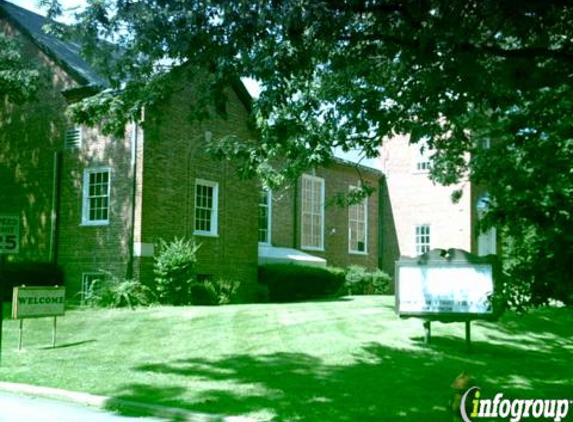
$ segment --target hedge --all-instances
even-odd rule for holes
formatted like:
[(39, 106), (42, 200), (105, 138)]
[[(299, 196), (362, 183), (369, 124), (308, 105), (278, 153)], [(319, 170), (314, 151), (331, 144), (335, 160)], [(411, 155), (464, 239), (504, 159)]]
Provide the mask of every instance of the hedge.
[(333, 267), (314, 267), (291, 264), (270, 264), (259, 266), (259, 282), (267, 287), (269, 291), (269, 300), (272, 302), (281, 302), (298, 301), (323, 298), (335, 295), (339, 292), (345, 280), (345, 274), (344, 270)]

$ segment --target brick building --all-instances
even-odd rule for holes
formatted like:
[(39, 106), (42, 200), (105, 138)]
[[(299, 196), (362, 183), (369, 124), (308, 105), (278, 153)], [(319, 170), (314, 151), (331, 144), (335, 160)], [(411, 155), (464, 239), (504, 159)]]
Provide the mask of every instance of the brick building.
[[(341, 160), (336, 160), (331, 166), (310, 171), (303, 174), (296, 185), (280, 192), (263, 193), (260, 201), (263, 207), (269, 203), (268, 222), (263, 221), (260, 227), (269, 227), (268, 233), (260, 232), (259, 255), (264, 259), (266, 255), (277, 256), (267, 247), (272, 244), (273, 248), (283, 248), (297, 249), (312, 256), (307, 258), (299, 254), (299, 259), (308, 260), (318, 266), (324, 259), (330, 265), (345, 267), (352, 265), (358, 265), (373, 269), (379, 267), (380, 252), (380, 229), (378, 192), (382, 182), (381, 173), (375, 169), (356, 165), (351, 165)], [(340, 194), (345, 194), (359, 187), (363, 183), (376, 188), (376, 192), (361, 202), (347, 207), (336, 206), (334, 199)]]
[[(444, 249), (455, 248), (466, 250), (479, 255), (495, 254), (498, 248), (495, 229), (491, 229), (485, 233), (478, 233), (479, 208), (484, 205), (485, 190), (468, 182), (448, 187), (436, 184), (429, 179), (432, 152), (417, 145), (409, 145), (409, 136), (397, 136), (390, 139), (385, 140), (380, 149), (378, 166), (385, 176), (385, 181), (381, 194), (382, 209), (380, 217), (383, 222), (382, 238), (383, 254), (381, 267), (391, 274), (394, 270), (394, 263), (401, 255), (416, 256), (431, 249), (438, 248)], [(451, 198), (454, 190), (462, 190), (461, 200), (454, 204)]]
[(64, 112), (70, 101), (105, 87), (105, 83), (79, 55), (79, 45), (58, 40), (41, 32), (46, 18), (0, 0), (0, 30), (22, 41), (24, 54), (39, 66), (46, 77), (37, 100), (19, 107), (3, 102), (0, 109), (0, 213), (16, 213), (21, 218), (21, 252), (17, 259), (22, 260), (58, 262), (64, 270), (69, 293), (77, 293), (103, 270), (148, 281), (152, 278), (154, 246), (159, 239), (194, 236), (201, 245), (198, 257), (198, 272), (205, 276), (226, 276), (243, 280), (246, 287), (256, 284), (257, 263), (275, 260), (320, 265), (346, 266), (354, 263), (375, 269), (380, 264), (378, 193), (358, 204), (343, 208), (333, 205), (333, 197), (359, 186), (361, 178), (376, 186), (380, 184), (382, 173), (337, 160), (326, 168), (308, 170), (295, 185), (275, 193), (261, 192), (258, 182), (241, 180), (231, 162), (215, 161), (204, 150), (211, 138), (229, 135), (245, 138), (253, 136), (247, 124), (251, 99), (241, 83), (228, 89), (227, 116), (197, 123), (189, 120), (186, 104), (192, 96), (194, 84), (184, 68), (173, 73), (173, 83), (180, 87), (156, 109), (146, 110), (144, 120), (129, 124), (123, 137), (104, 136), (97, 128), (75, 127), (66, 120)]

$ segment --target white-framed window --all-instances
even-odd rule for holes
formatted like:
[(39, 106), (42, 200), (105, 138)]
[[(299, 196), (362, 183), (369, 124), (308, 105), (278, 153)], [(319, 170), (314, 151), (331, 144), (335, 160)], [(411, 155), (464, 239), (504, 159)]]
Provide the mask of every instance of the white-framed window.
[[(479, 232), (477, 242), (477, 254), (480, 256), (484, 256), (492, 254), (497, 254), (497, 231), (495, 227), (492, 227), (487, 230)], [(477, 216), (479, 220), (482, 220), (490, 205), (490, 198), (487, 192), (481, 196), (476, 205), (477, 211)]]
[(430, 225), (418, 225), (415, 229), (415, 237), (416, 255), (420, 255), (429, 251), (430, 249)]
[(82, 132), (81, 127), (76, 126), (65, 131), (64, 142), (65, 149), (76, 149), (81, 147), (82, 143)]
[(271, 203), (272, 199), (272, 194), (270, 190), (265, 189), (261, 189), (259, 197), (259, 243), (264, 244), (271, 245), (271, 235), (272, 213), (272, 207)]
[(425, 141), (420, 141), (419, 146), (418, 153), (416, 157), (415, 172), (418, 173), (428, 173), (431, 168), (431, 156), (429, 147)]
[(497, 254), (497, 232), (495, 226), (483, 232), (479, 233), (478, 238), (478, 252), (478, 256), (484, 256), (492, 254), (494, 255)]
[(110, 211), (110, 190), (111, 185), (109, 168), (92, 168), (84, 170), (83, 189), (82, 225), (104, 225), (109, 223)]
[(95, 282), (104, 278), (104, 274), (96, 272), (84, 272), (82, 274), (80, 296), (80, 300), (83, 305), (89, 298), (93, 296), (95, 287), (97, 288), (94, 284)]
[(325, 190), (324, 179), (319, 177), (304, 174), (302, 177), (302, 190), (301, 209), (302, 213), (301, 224), (301, 247), (310, 250), (324, 250), (324, 200)]
[[(367, 242), (368, 220), (368, 198), (364, 198), (359, 202), (348, 207), (348, 224), (349, 242), (348, 247), (350, 253), (367, 254)], [(350, 186), (349, 189), (350, 192), (360, 189), (355, 186)]]
[(217, 236), (218, 224), (218, 183), (200, 179), (196, 179), (195, 186), (194, 235)]

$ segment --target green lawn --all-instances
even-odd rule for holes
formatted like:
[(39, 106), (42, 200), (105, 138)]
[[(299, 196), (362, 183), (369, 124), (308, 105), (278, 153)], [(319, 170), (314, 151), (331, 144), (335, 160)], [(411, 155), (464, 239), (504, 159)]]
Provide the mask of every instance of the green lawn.
[(541, 309), (522, 317), (507, 313), (499, 323), (475, 322), (473, 326), (474, 351), (469, 355), (465, 349), (463, 323), (433, 324), (433, 345), (424, 346), (422, 323), (417, 319), (401, 320), (394, 314), (392, 297), (357, 297), (323, 302), (213, 307), (157, 307), (135, 310), (103, 310), (81, 309), (70, 311), (58, 322), (58, 347), (51, 350), (51, 319), (25, 320), (24, 351), (17, 352), (17, 321), (7, 320), (4, 324), (3, 356), (0, 380), (29, 383), (182, 407), (196, 411), (249, 416), (280, 421), (325, 422), (400, 421), (451, 421), (445, 407), (451, 393), (448, 385), (464, 369), (478, 377), (484, 398), (500, 392), (511, 398), (573, 398), (573, 310), (564, 308)]

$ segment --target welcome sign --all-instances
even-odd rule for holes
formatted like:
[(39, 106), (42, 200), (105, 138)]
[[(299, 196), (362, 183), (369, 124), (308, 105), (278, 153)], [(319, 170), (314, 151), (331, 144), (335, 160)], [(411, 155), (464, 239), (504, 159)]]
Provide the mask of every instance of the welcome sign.
[(14, 287), (13, 294), (12, 318), (16, 319), (55, 316), (63, 316), (65, 312), (65, 287)]

